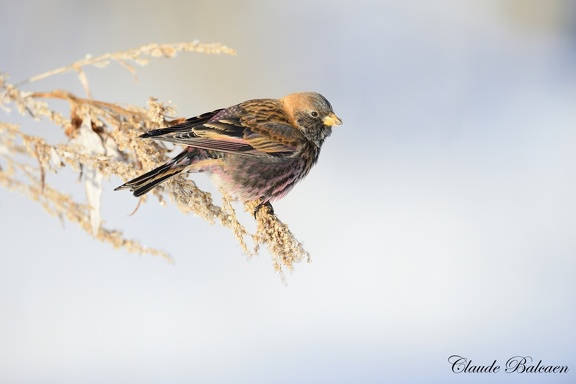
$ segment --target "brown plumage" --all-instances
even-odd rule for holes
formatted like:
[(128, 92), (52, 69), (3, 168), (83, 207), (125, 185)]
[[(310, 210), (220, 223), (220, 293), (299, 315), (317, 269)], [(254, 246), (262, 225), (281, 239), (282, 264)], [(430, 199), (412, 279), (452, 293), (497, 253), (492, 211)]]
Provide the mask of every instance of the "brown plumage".
[(187, 145), (184, 151), (163, 165), (120, 186), (114, 190), (129, 189), (137, 196), (143, 195), (159, 184), (181, 172), (208, 172), (216, 184), (226, 192), (246, 202), (259, 200), (260, 207), (286, 195), (296, 183), (306, 176), (317, 160), (324, 140), (330, 135), (332, 126), (343, 123), (334, 113), (330, 104), (322, 95), (312, 92), (291, 94), (281, 99), (261, 99), (249, 100), (225, 109), (220, 109), (191, 118), (180, 124), (171, 127), (149, 131), (139, 137)]

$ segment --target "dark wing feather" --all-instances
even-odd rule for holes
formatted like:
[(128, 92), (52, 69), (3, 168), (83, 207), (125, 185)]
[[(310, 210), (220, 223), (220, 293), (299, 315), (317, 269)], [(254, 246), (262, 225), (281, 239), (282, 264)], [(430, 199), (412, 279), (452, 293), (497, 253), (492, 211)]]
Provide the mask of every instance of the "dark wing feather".
[(267, 121), (251, 111), (250, 104), (245, 109), (243, 104), (225, 109), (221, 109), (192, 118), (172, 127), (153, 130), (142, 135), (141, 137), (181, 144), (203, 149), (251, 155), (289, 155), (295, 152), (299, 141), (303, 139), (302, 134), (290, 125), (283, 116), (268, 114), (269, 120)]
[(205, 123), (212, 119), (224, 110), (222, 109), (217, 109), (217, 110), (199, 115), (195, 117), (190, 118), (179, 124), (170, 127), (151, 130), (139, 136), (142, 138), (149, 138), (162, 140), (161, 137), (173, 133), (184, 132), (189, 131), (192, 127), (197, 126), (201, 126)]

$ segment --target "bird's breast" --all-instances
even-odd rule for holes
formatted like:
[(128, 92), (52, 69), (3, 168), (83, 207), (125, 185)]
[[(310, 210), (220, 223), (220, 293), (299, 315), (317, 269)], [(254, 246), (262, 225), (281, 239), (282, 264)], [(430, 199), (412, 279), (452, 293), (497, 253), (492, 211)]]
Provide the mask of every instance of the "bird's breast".
[(316, 161), (318, 155), (313, 151), (306, 151), (297, 156), (284, 157), (264, 156), (248, 156), (236, 154), (225, 154), (222, 168), (212, 172), (213, 182), (227, 193), (244, 201), (250, 201), (258, 199), (269, 201), (274, 201), (284, 196), (293, 188), (296, 183), (306, 176)]

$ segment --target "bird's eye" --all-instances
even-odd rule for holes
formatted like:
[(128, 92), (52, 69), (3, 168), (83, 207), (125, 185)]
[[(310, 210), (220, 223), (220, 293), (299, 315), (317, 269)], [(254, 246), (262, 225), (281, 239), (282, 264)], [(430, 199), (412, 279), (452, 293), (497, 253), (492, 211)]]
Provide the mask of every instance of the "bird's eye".
[(317, 111), (312, 111), (309, 113), (311, 117), (316, 118), (320, 115), (319, 114)]

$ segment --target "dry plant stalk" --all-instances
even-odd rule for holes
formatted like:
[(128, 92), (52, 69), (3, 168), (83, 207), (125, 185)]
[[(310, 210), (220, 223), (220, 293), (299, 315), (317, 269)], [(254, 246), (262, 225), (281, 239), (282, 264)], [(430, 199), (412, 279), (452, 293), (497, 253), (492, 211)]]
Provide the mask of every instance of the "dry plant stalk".
[[(142, 246), (139, 241), (126, 239), (120, 231), (107, 229), (102, 226), (100, 210), (103, 179), (115, 175), (126, 181), (135, 177), (144, 170), (148, 170), (167, 160), (169, 149), (160, 142), (149, 140), (141, 140), (136, 137), (147, 131), (177, 123), (183, 119), (167, 120), (175, 111), (151, 97), (147, 108), (122, 105), (95, 100), (91, 96), (88, 80), (83, 70), (86, 66), (105, 67), (115, 60), (134, 73), (133, 64), (146, 65), (151, 57), (173, 58), (178, 52), (196, 52), (210, 54), (236, 54), (233, 50), (223, 45), (190, 42), (164, 45), (152, 44), (131, 50), (85, 58), (70, 65), (41, 74), (14, 85), (7, 82), (7, 77), (0, 73), (0, 107), (9, 113), (11, 105), (15, 106), (19, 113), (37, 120), (43, 117), (62, 128), (68, 141), (52, 145), (38, 135), (29, 135), (21, 131), (18, 125), (0, 122), (0, 186), (18, 192), (41, 204), (48, 213), (76, 223), (95, 238), (134, 253), (158, 255), (171, 260), (167, 252)], [(151, 192), (162, 203), (169, 199), (184, 213), (194, 213), (212, 223), (218, 223), (230, 229), (246, 254), (250, 256), (257, 255), (261, 246), (266, 245), (272, 255), (274, 268), (282, 276), (284, 267), (291, 271), (294, 263), (304, 260), (310, 261), (309, 254), (281, 221), (266, 209), (261, 209), (256, 216), (257, 228), (251, 235), (237, 219), (229, 197), (223, 196), (223, 207), (213, 204), (211, 194), (197, 188), (194, 182), (184, 176), (177, 176)], [(62, 90), (43, 92), (23, 92), (19, 86), (67, 72), (76, 72), (88, 97), (82, 98)], [(47, 172), (55, 173), (66, 166), (78, 174), (83, 182), (86, 193), (86, 202), (76, 201), (73, 196), (59, 191), (48, 183), (45, 176)], [(66, 100), (71, 114), (67, 118), (54, 110), (46, 100)], [(252, 212), (255, 206), (247, 204), (245, 209)], [(142, 197), (140, 202), (146, 202), (148, 198)]]

